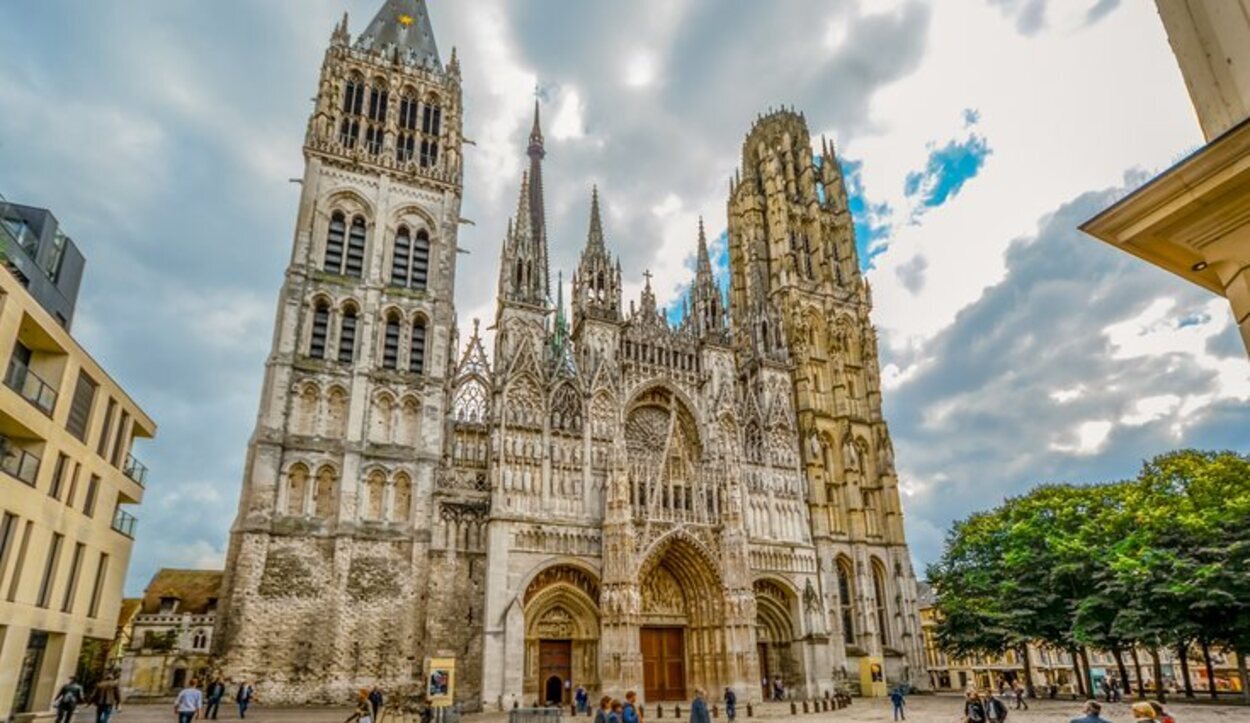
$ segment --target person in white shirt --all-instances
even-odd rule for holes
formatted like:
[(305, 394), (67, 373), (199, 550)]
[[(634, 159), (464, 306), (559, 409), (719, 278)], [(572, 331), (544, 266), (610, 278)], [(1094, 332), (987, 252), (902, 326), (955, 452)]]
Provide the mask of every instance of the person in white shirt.
[(176, 699), (174, 707), (180, 723), (189, 723), (200, 716), (203, 705), (203, 695), (197, 687), (197, 681), (193, 678), (185, 688), (180, 691)]

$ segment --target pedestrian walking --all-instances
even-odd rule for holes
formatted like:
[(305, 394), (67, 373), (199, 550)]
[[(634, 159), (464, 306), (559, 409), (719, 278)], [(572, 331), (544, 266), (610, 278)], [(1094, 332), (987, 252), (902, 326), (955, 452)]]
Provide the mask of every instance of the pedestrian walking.
[(184, 688), (179, 692), (174, 704), (174, 710), (180, 723), (187, 723), (200, 717), (203, 711), (204, 701), (203, 695), (198, 686), (198, 681), (192, 678)]
[(620, 723), (642, 723), (643, 716), (637, 705), (637, 695), (635, 690), (628, 690), (625, 696), (625, 701), (622, 706), (621, 719)]
[(587, 711), (588, 699), (588, 694), (584, 686), (579, 685), (576, 690), (574, 696), (577, 712), (584, 715)]
[(736, 694), (731, 687), (726, 687), (724, 693), (724, 701), (726, 709), (727, 720), (731, 723), (736, 720), (736, 705), (737, 701)]
[(91, 702), (96, 708), (96, 723), (108, 723), (113, 713), (120, 704), (120, 694), (118, 684), (115, 678), (109, 675), (96, 686), (92, 696)]
[(1083, 708), (1083, 716), (1071, 719), (1071, 723), (1110, 723), (1100, 716), (1102, 706), (1096, 700), (1090, 699), (1085, 704)]
[(351, 715), (346, 719), (344, 723), (374, 723), (374, 719), (372, 713), (372, 706), (369, 697), (370, 693), (369, 689), (361, 688), (357, 694), (353, 711)]
[(248, 680), (244, 680), (240, 684), (236, 692), (235, 698), (239, 713), (240, 719), (245, 719), (247, 711), (254, 699), (254, 689)]
[(999, 697), (995, 696), (992, 690), (988, 689), (984, 691), (984, 701), (986, 720), (990, 723), (1003, 723), (1008, 718), (1008, 709), (1006, 705)]
[(368, 696), (371, 709), (371, 716), (374, 721), (379, 721), (384, 702), (384, 697), (382, 691), (375, 685), (370, 690)]
[(970, 689), (965, 693), (964, 716), (965, 723), (986, 723), (986, 714), (984, 705), (975, 690)]
[(599, 706), (594, 716), (593, 723), (609, 723), (608, 718), (612, 711), (612, 707), (613, 699), (609, 696), (602, 696), (599, 702)]
[(623, 723), (624, 719), (624, 706), (621, 701), (614, 699), (611, 702), (608, 717), (608, 723)]
[(785, 697), (785, 687), (780, 676), (775, 676), (773, 680), (773, 699), (776, 701), (783, 701)]
[(53, 701), (57, 714), (55, 723), (71, 723), (77, 706), (84, 702), (85, 698), (83, 689), (74, 676), (70, 676), (58, 692)]
[(895, 688), (890, 692), (889, 697), (893, 707), (893, 721), (906, 720), (905, 709), (905, 694), (901, 686)]
[(704, 690), (700, 688), (696, 688), (694, 697), (692, 701), (690, 717), (690, 723), (711, 723), (711, 719), (706, 700), (706, 694)]
[(1024, 685), (1017, 679), (1014, 683), (1013, 690), (1015, 702), (1015, 709), (1019, 710), (1021, 709), (1028, 710), (1029, 706), (1025, 699), (1026, 689)]
[(217, 720), (219, 706), (225, 694), (225, 685), (220, 676), (217, 676), (208, 686), (205, 691), (205, 704), (204, 717), (207, 719)]

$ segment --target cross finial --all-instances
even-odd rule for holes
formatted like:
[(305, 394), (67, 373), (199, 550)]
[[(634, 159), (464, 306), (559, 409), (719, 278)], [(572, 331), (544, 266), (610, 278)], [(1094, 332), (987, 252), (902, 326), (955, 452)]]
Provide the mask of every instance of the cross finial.
[(646, 284), (649, 288), (653, 276), (652, 272), (648, 268), (643, 274), (646, 280)]

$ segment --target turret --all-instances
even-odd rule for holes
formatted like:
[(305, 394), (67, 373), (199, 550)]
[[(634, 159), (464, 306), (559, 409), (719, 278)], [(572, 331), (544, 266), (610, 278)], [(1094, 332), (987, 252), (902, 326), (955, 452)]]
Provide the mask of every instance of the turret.
[(592, 198), (587, 243), (581, 255), (577, 271), (573, 278), (573, 303), (574, 331), (579, 330), (585, 320), (589, 318), (609, 322), (619, 322), (622, 318), (621, 275), (619, 263), (614, 261), (606, 248), (598, 191), (596, 186), (592, 192)]

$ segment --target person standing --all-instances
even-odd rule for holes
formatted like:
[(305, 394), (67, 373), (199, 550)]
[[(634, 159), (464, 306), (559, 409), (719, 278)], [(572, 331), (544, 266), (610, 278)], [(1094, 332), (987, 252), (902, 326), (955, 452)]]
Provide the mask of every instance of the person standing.
[(374, 685), (369, 692), (368, 697), (373, 721), (379, 720), (381, 711), (384, 703), (384, 697), (380, 688)]
[(120, 694), (117, 680), (110, 675), (97, 685), (93, 694), (91, 703), (96, 707), (96, 723), (108, 723), (114, 711), (120, 704)]
[(643, 717), (637, 706), (637, 695), (635, 690), (628, 690), (625, 696), (625, 701), (622, 707), (621, 716), (621, 723), (642, 723)]
[(705, 698), (707, 693), (700, 688), (696, 688), (694, 698), (692, 702), (690, 718), (690, 723), (711, 723), (711, 719)]
[(358, 692), (353, 712), (345, 721), (345, 723), (373, 723), (372, 706), (369, 697), (370, 690), (361, 688)]
[(71, 676), (58, 692), (54, 700), (54, 705), (57, 712), (56, 723), (71, 723), (76, 709), (85, 699), (83, 688), (77, 681), (75, 677)]
[(624, 706), (619, 700), (613, 699), (610, 705), (610, 710), (607, 719), (609, 723), (623, 723), (624, 719)]
[(1101, 710), (1101, 706), (1096, 700), (1090, 699), (1085, 704), (1083, 708), (1084, 716), (1072, 719), (1070, 723), (1110, 723), (1100, 716)]
[(247, 711), (251, 704), (254, 697), (254, 689), (248, 680), (243, 680), (240, 684), (236, 692), (235, 698), (239, 713), (240, 719), (245, 719)]
[(889, 697), (893, 707), (893, 721), (906, 720), (905, 709), (905, 695), (901, 687), (894, 688), (890, 693)]
[(1013, 689), (1015, 704), (1015, 709), (1019, 710), (1022, 709), (1027, 711), (1029, 707), (1025, 697), (1026, 690), (1022, 682), (1017, 679), (1014, 683)]
[(184, 689), (180, 691), (175, 701), (174, 709), (180, 723), (187, 723), (200, 717), (204, 703), (203, 695), (197, 686), (197, 680), (192, 678)]
[(613, 701), (610, 696), (602, 696), (597, 710), (594, 716), (593, 723), (607, 723), (612, 710), (611, 706)]
[(218, 712), (220, 704), (225, 694), (225, 685), (220, 676), (216, 676), (211, 684), (209, 684), (205, 691), (205, 706), (204, 715), (206, 719), (216, 720), (218, 717)]
[(1153, 706), (1147, 701), (1140, 701), (1132, 704), (1131, 710), (1135, 723), (1162, 723), (1156, 716), (1156, 712)]
[(724, 701), (726, 709), (726, 715), (729, 722), (732, 723), (736, 720), (736, 702), (737, 704), (736, 694), (731, 687), (726, 687), (724, 694)]
[(773, 699), (776, 701), (784, 701), (784, 685), (780, 676), (775, 676), (773, 680)]
[(574, 698), (577, 712), (584, 715), (587, 711), (588, 695), (586, 689), (580, 684), (575, 691)]
[(984, 704), (986, 719), (990, 723), (1002, 723), (1007, 720), (1008, 713), (1008, 709), (1006, 705), (999, 697), (995, 696), (993, 690), (987, 689), (984, 692)]

